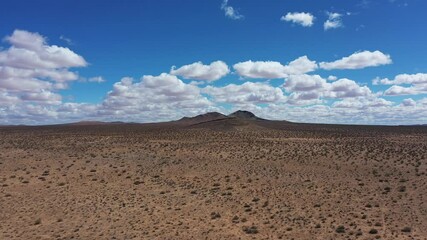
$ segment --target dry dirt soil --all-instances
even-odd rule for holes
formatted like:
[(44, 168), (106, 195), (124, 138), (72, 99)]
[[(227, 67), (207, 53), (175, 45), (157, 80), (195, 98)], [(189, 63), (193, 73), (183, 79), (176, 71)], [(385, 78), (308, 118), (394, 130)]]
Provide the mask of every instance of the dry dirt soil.
[(190, 126), (183, 124), (100, 124), (27, 127), (0, 127), (0, 239), (427, 239), (427, 127), (383, 127), (316, 125), (281, 123), (214, 122)]

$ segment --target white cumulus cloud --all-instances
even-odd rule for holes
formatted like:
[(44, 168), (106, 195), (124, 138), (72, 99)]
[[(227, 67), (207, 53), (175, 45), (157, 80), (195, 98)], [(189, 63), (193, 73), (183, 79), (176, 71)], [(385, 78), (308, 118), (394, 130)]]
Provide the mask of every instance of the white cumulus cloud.
[(291, 75), (288, 77), (283, 85), (284, 89), (291, 94), (288, 102), (293, 105), (298, 105), (313, 104), (313, 102), (318, 103), (325, 99), (339, 99), (363, 97), (372, 97), (373, 95), (370, 89), (366, 86), (361, 86), (352, 80), (343, 78), (330, 83), (325, 79), (318, 75), (313, 75), (304, 74), (300, 75)]
[(418, 103), (411, 98), (407, 98), (409, 99), (404, 99), (401, 104), (404, 106), (409, 107), (417, 106), (415, 105)]
[(238, 104), (253, 103), (253, 104), (279, 102), (285, 100), (285, 96), (280, 88), (271, 86), (271, 85), (264, 83), (260, 83), (246, 82), (240, 85), (232, 84), (222, 87), (208, 86), (201, 90), (214, 98), (218, 102), (222, 102)]
[(61, 102), (61, 96), (51, 91), (67, 88), (67, 82), (79, 80), (78, 74), (69, 70), (69, 68), (76, 67), (84, 67), (88, 65), (85, 59), (68, 48), (52, 45), (48, 45), (46, 38), (39, 34), (21, 30), (15, 30), (11, 35), (6, 37), (5, 41), (12, 45), (8, 48), (0, 51), (0, 90), (7, 93), (8, 95), (26, 102), (33, 102), (49, 104), (57, 104)]
[(356, 109), (360, 109), (377, 108), (382, 107), (391, 106), (393, 103), (382, 98), (347, 98), (340, 101), (336, 101), (331, 105), (335, 108), (341, 108)]
[(283, 65), (279, 62), (271, 61), (250, 61), (240, 62), (233, 65), (233, 67), (236, 71), (239, 76), (250, 78), (269, 78), (267, 79), (283, 78), (291, 74), (295, 75), (302, 74), (316, 70), (318, 66), (315, 61), (309, 60), (307, 56), (302, 56), (291, 62), (287, 65)]
[(185, 65), (177, 69), (173, 66), (169, 74), (185, 77), (183, 78), (210, 81), (214, 81), (219, 79), (227, 75), (230, 71), (229, 67), (222, 61), (215, 61), (208, 65), (205, 65), (201, 62), (197, 62), (187, 65)]
[(328, 90), (327, 97), (338, 98), (346, 98), (363, 97), (367, 97), (372, 95), (372, 93), (370, 89), (366, 86), (360, 86), (354, 81), (349, 79), (343, 78), (345, 79), (340, 79), (329, 84), (328, 85)]
[(411, 95), (415, 95), (427, 92), (427, 86), (421, 87), (413, 87), (415, 86), (405, 87), (397, 85), (394, 85), (384, 91), (384, 95), (389, 96)]
[(298, 24), (304, 27), (311, 27), (314, 23), (314, 17), (311, 13), (299, 12), (294, 12), (292, 13), (290, 12), (280, 18), (280, 20), (290, 22), (294, 22), (292, 23)]
[[(394, 85), (384, 91), (384, 95), (389, 95), (393, 96), (402, 95), (414, 95), (427, 93), (427, 73), (417, 73), (415, 74), (400, 74), (395, 76), (394, 79), (382, 78), (384, 79), (377, 78), (373, 80), (373, 85)], [(400, 85), (411, 85), (409, 86), (402, 86)]]
[(175, 116), (190, 114), (208, 109), (213, 105), (206, 97), (202, 96), (198, 87), (190, 84), (186, 84), (175, 76), (165, 73), (156, 76), (148, 75), (142, 77), (140, 81), (134, 83), (132, 78), (126, 77), (113, 85), (113, 90), (108, 93), (105, 99), (102, 103), (102, 107), (98, 111), (100, 115), (122, 116), (137, 117), (142, 118), (138, 121), (154, 121), (157, 119), (164, 119), (171, 120)]
[(326, 80), (321, 77), (318, 75), (311, 75), (303, 74), (301, 75), (292, 75), (286, 78), (285, 84), (283, 85), (285, 89), (289, 92), (302, 92), (309, 91), (318, 90), (319, 92), (326, 88), (327, 86)]
[(328, 12), (328, 18), (324, 23), (324, 29), (325, 31), (331, 29), (343, 27), (342, 18), (342, 14), (336, 13)]
[(373, 84), (376, 85), (380, 84), (387, 85), (394, 85), (409, 84), (427, 84), (427, 73), (417, 73), (415, 74), (402, 74), (396, 75), (394, 79), (391, 80), (387, 78), (381, 79), (378, 78), (373, 80)]
[(337, 69), (360, 69), (368, 67), (373, 67), (383, 65), (391, 64), (392, 62), (390, 55), (381, 52), (377, 50), (373, 52), (367, 51), (356, 52), (349, 56), (332, 62), (323, 62), (319, 63), (320, 68), (328, 70)]

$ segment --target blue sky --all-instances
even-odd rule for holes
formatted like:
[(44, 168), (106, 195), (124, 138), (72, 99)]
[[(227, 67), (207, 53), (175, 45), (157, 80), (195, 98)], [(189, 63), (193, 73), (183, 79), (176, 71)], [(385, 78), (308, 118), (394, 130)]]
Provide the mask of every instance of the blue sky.
[(0, 124), (42, 124), (89, 120), (150, 122), (169, 120), (210, 111), (230, 112), (239, 109), (250, 110), (263, 117), (303, 122), (373, 124), (412, 124), (427, 123), (427, 46), (426, 16), (427, 2), (422, 0), (356, 0), (352, 1), (324, 0), (243, 1), (239, 0), (179, 1), (14, 1), (4, 2), (0, 11), (0, 35), (3, 39), (0, 52)]

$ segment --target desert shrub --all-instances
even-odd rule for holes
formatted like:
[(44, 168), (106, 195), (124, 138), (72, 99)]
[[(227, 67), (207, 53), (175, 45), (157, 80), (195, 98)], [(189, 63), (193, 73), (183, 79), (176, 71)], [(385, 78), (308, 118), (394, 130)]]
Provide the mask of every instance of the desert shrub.
[(259, 232), (256, 226), (245, 226), (242, 228), (245, 233), (248, 234), (257, 234)]
[(341, 225), (337, 227), (335, 231), (338, 233), (345, 233), (345, 227)]

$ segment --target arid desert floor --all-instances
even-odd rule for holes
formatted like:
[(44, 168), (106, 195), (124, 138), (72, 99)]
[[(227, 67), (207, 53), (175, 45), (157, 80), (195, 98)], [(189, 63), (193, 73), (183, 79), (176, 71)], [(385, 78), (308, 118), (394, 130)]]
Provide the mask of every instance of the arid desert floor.
[(226, 120), (199, 123), (184, 123), (142, 124), (86, 124), (28, 127), (0, 127), (0, 239), (427, 239), (427, 127), (386, 127), (295, 124), (254, 120)]

